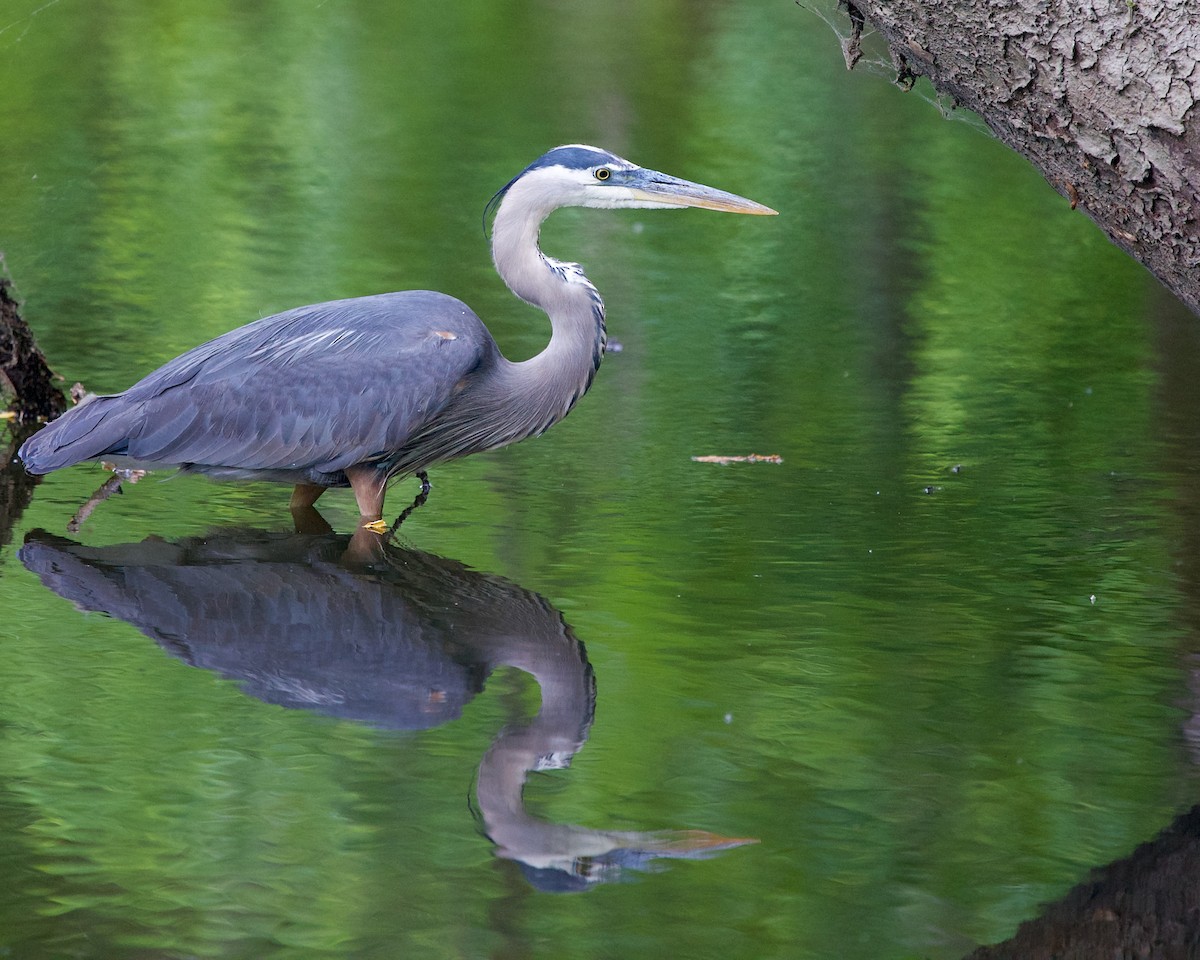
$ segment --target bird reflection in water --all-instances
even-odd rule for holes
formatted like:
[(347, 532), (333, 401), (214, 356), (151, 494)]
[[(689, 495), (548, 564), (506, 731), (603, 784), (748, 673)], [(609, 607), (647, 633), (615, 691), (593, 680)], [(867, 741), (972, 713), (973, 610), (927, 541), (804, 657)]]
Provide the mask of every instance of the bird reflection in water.
[(387, 729), (427, 729), (457, 718), (494, 669), (511, 665), (531, 675), (541, 688), (541, 709), (531, 721), (503, 729), (482, 758), (477, 777), (478, 812), (499, 857), (516, 861), (534, 886), (554, 891), (583, 890), (633, 869), (648, 869), (657, 858), (702, 858), (753, 840), (727, 838), (701, 831), (612, 832), (546, 822), (526, 814), (521, 796), (529, 772), (565, 767), (586, 741), (595, 706), (595, 679), (583, 645), (547, 600), (502, 578), (472, 571), (458, 562), (393, 546), (374, 536), (230, 530), (173, 543), (153, 537), (135, 544), (91, 547), (39, 530), (28, 534), (20, 559), (47, 587), (87, 611), (99, 611), (132, 624), (178, 658), (237, 681), (246, 693), (270, 703), (310, 710)]

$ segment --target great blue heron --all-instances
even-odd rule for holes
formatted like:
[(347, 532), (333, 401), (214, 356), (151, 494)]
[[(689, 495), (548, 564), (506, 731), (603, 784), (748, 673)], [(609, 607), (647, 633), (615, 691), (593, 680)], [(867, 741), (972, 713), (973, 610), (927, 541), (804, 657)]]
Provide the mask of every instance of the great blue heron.
[(294, 484), (292, 509), (308, 509), (327, 488), (351, 486), (363, 519), (379, 520), (389, 479), (423, 472), (429, 465), (537, 436), (564, 417), (589, 387), (602, 358), (606, 340), (603, 302), (578, 265), (546, 257), (538, 247), (540, 224), (559, 207), (634, 208), (697, 207), (763, 216), (777, 211), (741, 197), (646, 169), (596, 147), (565, 144), (542, 155), (493, 197), (492, 253), (497, 271), (515, 295), (549, 314), (553, 335), (544, 351), (523, 363), (506, 360), (481, 320), (460, 300), (430, 290), (397, 292), (304, 306), (255, 321), (184, 353), (118, 395), (90, 397), (28, 439), (18, 452), (28, 471), (39, 475), (89, 459), (135, 468), (175, 467), (221, 479), (260, 479)]

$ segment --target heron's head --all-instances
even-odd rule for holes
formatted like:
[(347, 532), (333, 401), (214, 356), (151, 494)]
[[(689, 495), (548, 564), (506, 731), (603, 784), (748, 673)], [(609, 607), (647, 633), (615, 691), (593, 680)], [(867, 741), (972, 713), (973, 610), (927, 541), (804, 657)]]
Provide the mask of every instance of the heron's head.
[(496, 194), (488, 206), (489, 211), (495, 208), (507, 197), (543, 217), (557, 207), (574, 206), (601, 208), (655, 208), (698, 207), (741, 214), (774, 215), (777, 211), (748, 199), (639, 166), (604, 150), (591, 146), (575, 144), (556, 147), (536, 160)]

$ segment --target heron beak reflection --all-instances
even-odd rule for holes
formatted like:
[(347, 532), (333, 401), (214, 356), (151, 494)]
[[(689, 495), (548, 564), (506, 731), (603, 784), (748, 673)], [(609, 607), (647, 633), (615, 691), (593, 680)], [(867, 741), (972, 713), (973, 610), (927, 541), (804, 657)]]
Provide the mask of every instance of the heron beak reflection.
[(740, 196), (655, 171), (642, 169), (638, 171), (629, 188), (636, 199), (666, 206), (696, 207), (734, 213), (754, 215), (778, 215), (776, 210)]

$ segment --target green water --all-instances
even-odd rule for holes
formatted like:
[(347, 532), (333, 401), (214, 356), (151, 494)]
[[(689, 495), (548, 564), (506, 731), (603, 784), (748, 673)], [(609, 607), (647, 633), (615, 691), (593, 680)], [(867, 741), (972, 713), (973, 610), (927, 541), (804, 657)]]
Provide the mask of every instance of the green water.
[[(1189, 669), (1200, 644), (1200, 389), (1200, 327), (1033, 172), (965, 119), (888, 85), (885, 70), (845, 73), (836, 39), (820, 18), (791, 2), (370, 4), (7, 0), (0, 7), (0, 249), (44, 350), (67, 381), (116, 391), (185, 348), (248, 320), (306, 302), (414, 287), (439, 289), (470, 302), (514, 359), (537, 352), (549, 333), (543, 317), (514, 300), (493, 273), (479, 219), (488, 197), (528, 162), (557, 142), (593, 142), (660, 170), (750, 196), (781, 211), (770, 220), (692, 211), (562, 211), (544, 229), (547, 252), (582, 263), (607, 301), (610, 335), (621, 344), (573, 415), (539, 440), (435, 470), (432, 500), (403, 527), (402, 548), (367, 569), (344, 561), (337, 538), (261, 551), (291, 529), (284, 488), (151, 477), (102, 505), (76, 537), (108, 587), (79, 573), (42, 582), (27, 532), (57, 534), (103, 476), (83, 466), (46, 478), (0, 553), (0, 950), (18, 957), (954, 957), (1005, 937), (1097, 867), (1125, 855), (1197, 801)], [(557, 894), (507, 846), (487, 799), (497, 757), (524, 737), (558, 758), (528, 776), (520, 813), (547, 835), (700, 830), (759, 843), (593, 874), (586, 893)], [(713, 467), (692, 455), (778, 453), (783, 465)], [(337, 491), (320, 502), (335, 530), (353, 529), (353, 501)], [(396, 704), (424, 704), (426, 724), (380, 718), (394, 676)], [(435, 683), (396, 651), (416, 635), (443, 677)], [(561, 684), (530, 667), (531, 650), (549, 650), (570, 668)], [(329, 643), (301, 649), (299, 631), (327, 624)], [(193, 555), (205, 540), (229, 553), (220, 563)]]

